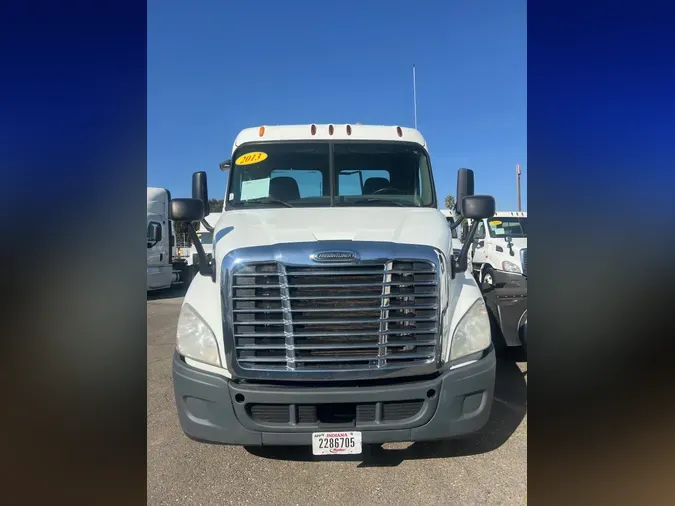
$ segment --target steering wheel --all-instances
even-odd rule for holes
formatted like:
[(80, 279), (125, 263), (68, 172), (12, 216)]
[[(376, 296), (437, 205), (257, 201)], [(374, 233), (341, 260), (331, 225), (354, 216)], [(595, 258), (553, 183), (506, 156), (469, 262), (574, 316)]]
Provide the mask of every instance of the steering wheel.
[(373, 195), (377, 195), (383, 193), (398, 195), (405, 195), (406, 193), (401, 190), (398, 189), (393, 187), (385, 187), (377, 190), (372, 193)]

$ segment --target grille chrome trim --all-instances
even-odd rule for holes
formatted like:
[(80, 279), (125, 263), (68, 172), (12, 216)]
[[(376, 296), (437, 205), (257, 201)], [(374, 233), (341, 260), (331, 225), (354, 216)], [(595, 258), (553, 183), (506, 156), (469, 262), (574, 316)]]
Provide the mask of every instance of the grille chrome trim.
[[(310, 345), (296, 344), (293, 346), (295, 350), (331, 350), (354, 349), (378, 349), (382, 347), (426, 346), (435, 346), (435, 340), (427, 341), (401, 341), (393, 343), (383, 343), (379, 342), (375, 344), (355, 344), (351, 343), (337, 344), (314, 344)], [(246, 345), (238, 345), (235, 349), (248, 350), (253, 350), (258, 349), (262, 350), (275, 349), (287, 349), (287, 344)]]
[(390, 302), (392, 276), (393, 262), (390, 261), (385, 264), (382, 285), (381, 301), (380, 324), (378, 335), (378, 357), (377, 366), (382, 367), (386, 365), (386, 356), (387, 350), (386, 345), (388, 341), (388, 334), (385, 333), (388, 331), (389, 320)]
[[(439, 368), (441, 357), (440, 326), (445, 308), (441, 308), (441, 275), (445, 274), (445, 256), (439, 251), (430, 247), (389, 243), (322, 241), (247, 248), (233, 251), (226, 255), (221, 264), (221, 296), (223, 300), (224, 348), (228, 367), (237, 378), (273, 380), (353, 380), (431, 374)], [(345, 248), (359, 252), (359, 261), (321, 263), (313, 261), (311, 255), (318, 248), (339, 251)]]
[(520, 250), (520, 255), (521, 263), (524, 275), (527, 276), (527, 248), (524, 248)]
[[(364, 355), (340, 356), (332, 357), (328, 360), (322, 357), (305, 357), (301, 360), (308, 363), (321, 362), (358, 362), (366, 360), (382, 359), (383, 360), (400, 360), (422, 358), (433, 358), (434, 354), (432, 353), (421, 354), (417, 353), (401, 354), (391, 354), (387, 354), (374, 356), (370, 355), (362, 356)], [(287, 364), (287, 357), (251, 357), (237, 358), (238, 362), (267, 363), (272, 363)]]
[[(438, 309), (438, 304), (414, 306), (389, 306), (386, 302), (381, 306), (370, 307), (320, 308), (300, 308), (284, 307), (277, 309), (234, 309), (234, 313), (254, 313), (287, 312), (338, 312), (361, 311), (380, 311), (384, 313), (389, 310), (422, 309)], [(289, 299), (282, 299), (282, 305), (290, 303)], [(386, 313), (381, 319), (387, 319)], [(386, 290), (388, 287), (384, 287)], [(385, 299), (387, 302), (389, 299)]]
[[(343, 287), (366, 288), (373, 288), (383, 286), (383, 283), (357, 283), (345, 284), (341, 283), (340, 286)], [(297, 285), (292, 285), (296, 288), (330, 288), (336, 286), (333, 284), (301, 284)], [(434, 286), (438, 284), (437, 282), (428, 282), (414, 282), (406, 283), (407, 286)], [(280, 289), (284, 286), (280, 284), (265, 284), (266, 288)], [(393, 286), (401, 283), (392, 283), (389, 285)]]
[[(343, 271), (331, 271), (326, 269), (325, 270), (302, 271), (292, 274), (295, 276), (322, 276), (339, 275), (343, 273)], [(234, 273), (233, 277), (256, 277), (279, 276), (279, 273), (264, 272), (260, 273)], [(388, 270), (389, 274), (428, 274), (430, 271), (418, 270), (396, 270), (389, 268)], [(378, 275), (382, 273), (382, 270), (363, 270), (361, 271), (355, 271), (351, 274), (358, 275)]]
[(280, 292), (281, 306), (283, 313), (283, 321), (286, 355), (286, 366), (288, 370), (295, 370), (295, 354), (293, 330), (293, 322), (288, 291), (288, 283), (285, 266), (281, 263), (277, 263), (279, 281), (281, 286)]
[[(417, 334), (421, 333), (426, 334), (436, 334), (438, 331), (436, 326), (428, 330), (427, 329), (413, 330), (415, 329), (407, 330), (389, 330), (384, 332), (380, 331), (364, 332), (332, 332), (310, 333), (295, 333), (295, 335), (303, 337), (320, 337), (324, 336), (329, 337), (341, 337), (350, 336), (369, 335), (385, 333), (390, 335), (395, 334)], [(285, 337), (285, 334), (281, 333), (256, 333), (256, 336), (261, 337)], [(249, 336), (249, 334), (235, 334), (235, 337), (244, 337)]]

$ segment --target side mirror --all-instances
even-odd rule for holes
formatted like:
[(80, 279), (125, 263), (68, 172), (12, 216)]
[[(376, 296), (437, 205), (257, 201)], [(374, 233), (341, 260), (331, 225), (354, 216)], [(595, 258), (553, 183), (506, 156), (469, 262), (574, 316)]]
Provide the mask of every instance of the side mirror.
[(220, 163), (219, 166), (221, 171), (226, 171), (230, 169), (232, 165), (232, 161), (233, 160), (229, 159), (225, 161)]
[(171, 200), (170, 207), (170, 219), (177, 222), (187, 222), (191, 223), (196, 221), (198, 222), (204, 218), (204, 205), (201, 200), (193, 198), (177, 198)]
[(477, 226), (480, 220), (490, 218), (495, 214), (496, 205), (493, 196), (477, 195), (472, 195), (464, 198), (462, 204), (462, 213), (465, 218), (475, 220), (474, 224)]
[(151, 240), (152, 242), (156, 243), (160, 241), (161, 239), (161, 227), (156, 225), (152, 227)]
[(467, 218), (470, 218), (463, 211), (463, 202), (465, 197), (474, 195), (474, 172), (470, 169), (462, 168), (458, 170), (457, 179), (457, 195), (455, 209), (457, 213)]
[(147, 249), (154, 247), (157, 243), (161, 241), (161, 226), (157, 223), (150, 223), (148, 226)]
[(203, 204), (204, 209), (202, 218), (208, 216), (210, 212), (209, 205), (207, 177), (206, 172), (201, 171), (199, 172), (195, 172), (192, 177), (192, 198), (200, 200)]
[(482, 196), (472, 195), (463, 197), (461, 208), (462, 213), (465, 218), (473, 220), (472, 224), (457, 261), (457, 265), (455, 271), (457, 273), (467, 270), (467, 263), (469, 247), (473, 244), (478, 227), (482, 220), (492, 217), (495, 213), (496, 205), (493, 196)]

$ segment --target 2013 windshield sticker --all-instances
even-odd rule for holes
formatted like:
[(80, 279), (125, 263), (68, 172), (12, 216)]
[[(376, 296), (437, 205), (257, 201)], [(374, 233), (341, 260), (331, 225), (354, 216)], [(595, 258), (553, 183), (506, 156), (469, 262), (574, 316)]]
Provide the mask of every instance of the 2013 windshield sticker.
[(252, 152), (239, 156), (235, 162), (236, 165), (249, 165), (262, 162), (269, 156), (263, 152)]
[(492, 221), (489, 221), (490, 225), (496, 225), (494, 226), (502, 225), (502, 221), (496, 220)]

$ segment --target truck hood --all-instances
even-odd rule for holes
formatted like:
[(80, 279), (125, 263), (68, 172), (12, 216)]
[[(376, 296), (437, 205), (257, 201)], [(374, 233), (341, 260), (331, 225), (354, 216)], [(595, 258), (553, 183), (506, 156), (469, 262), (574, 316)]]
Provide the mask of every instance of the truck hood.
[(451, 236), (446, 219), (439, 210), (431, 208), (374, 208), (362, 207), (344, 208), (334, 207), (332, 208), (296, 208), (241, 210), (223, 212), (215, 228), (214, 241), (218, 260), (234, 249), (283, 243), (310, 242), (335, 240), (391, 242), (432, 246), (449, 253)]

